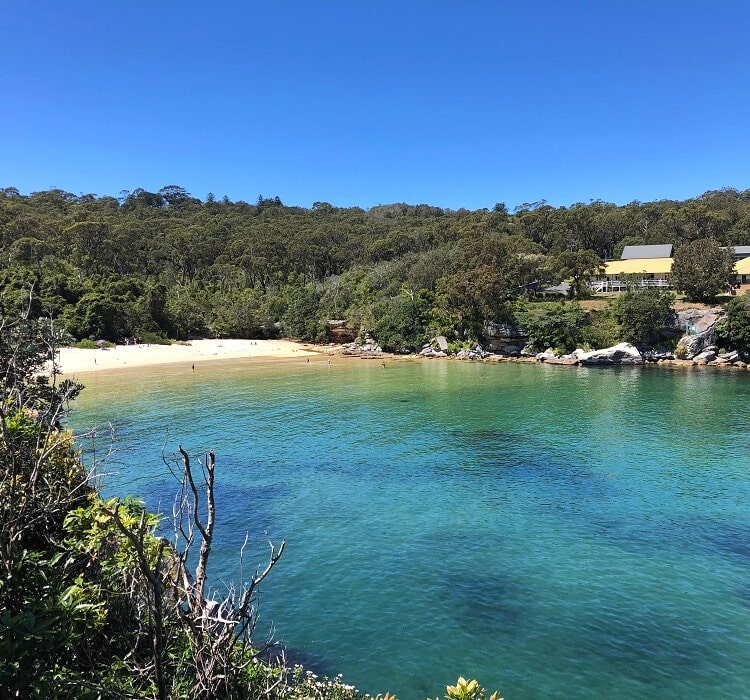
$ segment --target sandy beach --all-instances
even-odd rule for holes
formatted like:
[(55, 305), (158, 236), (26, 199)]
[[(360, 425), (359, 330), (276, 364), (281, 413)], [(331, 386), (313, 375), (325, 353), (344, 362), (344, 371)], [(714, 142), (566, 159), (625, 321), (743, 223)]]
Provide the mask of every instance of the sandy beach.
[(249, 358), (287, 358), (317, 355), (319, 351), (314, 350), (309, 346), (289, 340), (246, 340), (226, 339), (214, 340), (191, 340), (188, 344), (156, 345), (119, 345), (115, 348), (89, 349), (81, 349), (69, 347), (61, 348), (58, 357), (58, 368), (65, 376), (85, 372), (144, 367), (154, 365), (180, 363), (199, 365), (204, 362), (219, 360)]

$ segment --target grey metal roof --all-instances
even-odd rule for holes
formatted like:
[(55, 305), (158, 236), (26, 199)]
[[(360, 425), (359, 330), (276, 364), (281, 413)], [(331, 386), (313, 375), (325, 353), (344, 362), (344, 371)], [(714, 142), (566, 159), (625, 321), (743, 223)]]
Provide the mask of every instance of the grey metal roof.
[(571, 284), (567, 282), (563, 282), (557, 285), (547, 287), (541, 290), (540, 294), (543, 296), (552, 295), (559, 295), (568, 296), (571, 286)]
[(735, 260), (743, 259), (750, 256), (750, 246), (733, 246), (733, 256)]
[(672, 258), (673, 244), (659, 244), (657, 245), (625, 245), (620, 260), (652, 258)]

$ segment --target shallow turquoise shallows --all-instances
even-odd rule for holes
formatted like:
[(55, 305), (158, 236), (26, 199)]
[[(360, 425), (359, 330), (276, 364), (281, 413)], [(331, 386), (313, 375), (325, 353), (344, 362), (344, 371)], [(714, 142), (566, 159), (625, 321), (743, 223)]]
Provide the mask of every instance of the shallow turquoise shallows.
[[(750, 698), (750, 373), (638, 368), (597, 369), (440, 361), (389, 363), (317, 359), (312, 361), (220, 362), (195, 367), (168, 366), (126, 374), (92, 374), (69, 422), (78, 431), (97, 427), (97, 457), (105, 457), (112, 423), (115, 451), (101, 464), (106, 494), (141, 495), (150, 508), (170, 513), (176, 486), (162, 460), (162, 446), (169, 457), (180, 443), (197, 458), (210, 448), (217, 452), (219, 519), (212, 582), (218, 589), (236, 578), (245, 532), (252, 538), (244, 562), (264, 563), (268, 540), (287, 539), (287, 551), (264, 585), (260, 603), (261, 624), (323, 674), (338, 674), (365, 692), (395, 692), (401, 700), (433, 699), (462, 674), (509, 698)], [(91, 460), (90, 439), (81, 440)]]

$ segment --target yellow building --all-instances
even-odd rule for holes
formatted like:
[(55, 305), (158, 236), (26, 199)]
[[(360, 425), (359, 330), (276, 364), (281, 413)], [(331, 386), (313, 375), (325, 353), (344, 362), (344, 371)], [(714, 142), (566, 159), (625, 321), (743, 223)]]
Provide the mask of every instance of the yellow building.
[(653, 287), (668, 288), (670, 284), (669, 280), (672, 264), (672, 258), (668, 257), (658, 258), (637, 258), (612, 261), (605, 263), (605, 273), (590, 284), (594, 292), (621, 291), (626, 290), (628, 282), (646, 287)]
[(750, 283), (750, 256), (740, 260), (735, 263), (735, 269), (737, 276), (738, 284), (745, 284)]
[[(605, 273), (597, 278), (590, 285), (594, 292), (609, 292), (626, 291), (628, 283), (647, 287), (669, 288), (671, 271), (673, 259), (669, 257), (639, 258), (638, 257), (605, 262)], [(750, 257), (745, 257), (735, 262), (737, 285), (750, 283)], [(639, 246), (643, 248), (657, 248), (657, 246)]]

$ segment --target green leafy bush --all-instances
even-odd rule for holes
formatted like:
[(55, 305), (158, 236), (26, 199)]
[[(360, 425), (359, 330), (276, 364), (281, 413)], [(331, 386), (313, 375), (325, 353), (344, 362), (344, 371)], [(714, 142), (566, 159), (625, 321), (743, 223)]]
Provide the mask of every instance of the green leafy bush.
[(613, 316), (620, 325), (622, 338), (640, 348), (647, 347), (652, 347), (660, 342), (662, 332), (668, 324), (669, 317), (672, 311), (673, 293), (656, 288), (631, 289), (616, 298), (612, 303), (611, 307)]
[(498, 690), (488, 697), (486, 695), (486, 690), (480, 686), (476, 679), (468, 680), (460, 676), (455, 686), (447, 686), (446, 691), (445, 700), (503, 700), (499, 695)]
[(517, 316), (519, 325), (527, 335), (529, 349), (539, 352), (551, 347), (566, 352), (574, 350), (581, 342), (583, 330), (588, 317), (577, 302), (559, 302), (550, 307), (542, 306), (519, 312)]
[(675, 288), (685, 293), (688, 301), (710, 302), (718, 295), (731, 289), (736, 282), (732, 253), (713, 238), (703, 238), (686, 243), (675, 250), (671, 271), (672, 283)]
[(398, 296), (376, 303), (373, 307), (374, 325), (373, 332), (380, 346), (387, 351), (400, 353), (409, 352), (421, 347), (427, 340), (427, 335), (425, 329), (425, 316), (428, 310), (428, 304), (427, 299), (404, 290)]
[(600, 349), (610, 347), (617, 344), (622, 341), (621, 328), (612, 312), (611, 306), (606, 307), (608, 308), (589, 312), (587, 322), (581, 329), (580, 337), (582, 349)]
[(172, 341), (151, 331), (147, 331), (142, 333), (139, 337), (139, 339), (142, 343), (154, 345), (171, 345)]
[(743, 296), (732, 299), (725, 305), (726, 317), (717, 325), (717, 330), (721, 342), (728, 347), (746, 351), (750, 349), (750, 292)]
[(85, 338), (78, 341), (74, 345), (74, 347), (80, 349), (98, 349), (99, 347), (96, 341), (88, 338)]

